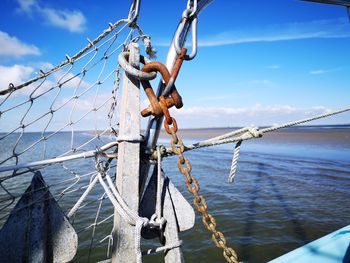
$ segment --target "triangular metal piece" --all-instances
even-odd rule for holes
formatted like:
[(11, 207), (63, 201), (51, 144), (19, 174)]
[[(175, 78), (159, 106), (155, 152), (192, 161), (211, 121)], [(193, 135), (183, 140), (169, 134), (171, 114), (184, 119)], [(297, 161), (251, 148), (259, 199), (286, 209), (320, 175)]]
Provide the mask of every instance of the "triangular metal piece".
[[(170, 200), (172, 196), (170, 192), (170, 182), (169, 178), (165, 177), (163, 173), (162, 174), (164, 179), (164, 183), (166, 191), (164, 203), (163, 214), (164, 218), (167, 220), (166, 225), (164, 231), (165, 242), (164, 244), (165, 246), (173, 244), (179, 242), (179, 219), (177, 218), (176, 209), (174, 205), (175, 204), (174, 200)], [(164, 256), (164, 262), (167, 263), (179, 262), (180, 263), (184, 262), (183, 253), (182, 255), (181, 247), (176, 247), (166, 252)]]
[(26, 262), (30, 263), (45, 262), (68, 262), (72, 260), (76, 253), (78, 242), (78, 238), (74, 229), (60, 208), (58, 204), (50, 192), (40, 172), (35, 172), (30, 185), (20, 199), (10, 214), (4, 226), (0, 231), (0, 258), (1, 262), (10, 262), (15, 263)]
[[(180, 231), (184, 231), (190, 229), (194, 226), (195, 219), (195, 215), (194, 211), (192, 207), (183, 196), (170, 180), (162, 171), (163, 179), (162, 201), (162, 205), (163, 211), (167, 207), (171, 207), (163, 202), (171, 202), (175, 213), (178, 227)], [(155, 167), (151, 177), (141, 201), (139, 214), (140, 212), (140, 216), (149, 218), (155, 213), (156, 207), (157, 180), (157, 167)], [(159, 235), (155, 233), (151, 234), (152, 233), (143, 233), (143, 238), (154, 238)], [(169, 198), (165, 197), (169, 194)]]

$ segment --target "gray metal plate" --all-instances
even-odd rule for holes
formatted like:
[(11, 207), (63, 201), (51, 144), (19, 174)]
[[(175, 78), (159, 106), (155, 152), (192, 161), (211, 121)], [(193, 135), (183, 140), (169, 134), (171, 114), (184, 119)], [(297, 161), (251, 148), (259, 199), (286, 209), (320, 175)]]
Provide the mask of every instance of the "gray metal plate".
[(45, 262), (68, 262), (73, 259), (76, 253), (78, 242), (77, 234), (61, 210), (58, 204), (50, 192), (40, 172), (35, 172), (31, 183), (10, 214), (4, 226), (0, 231), (0, 256), (1, 262), (10, 262), (15, 263), (26, 262), (30, 263)]

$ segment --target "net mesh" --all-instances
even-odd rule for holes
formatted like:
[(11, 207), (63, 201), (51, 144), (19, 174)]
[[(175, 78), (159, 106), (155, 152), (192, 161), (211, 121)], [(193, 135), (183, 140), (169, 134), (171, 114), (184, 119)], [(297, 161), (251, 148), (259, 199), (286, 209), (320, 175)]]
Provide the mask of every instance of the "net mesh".
[[(36, 169), (40, 170), (53, 196), (59, 203), (63, 211), (67, 214), (91, 183), (96, 174), (94, 158), (86, 159), (82, 158), (65, 162), (54, 162), (59, 158), (98, 150), (104, 145), (114, 142), (118, 125), (118, 91), (123, 71), (118, 63), (118, 55), (125, 50), (129, 43), (143, 40), (147, 54), (153, 52), (148, 37), (144, 35), (135, 22), (130, 27), (126, 20), (121, 20), (111, 25), (93, 41), (88, 40), (88, 45), (72, 57), (67, 56), (63, 62), (55, 67), (48, 63), (42, 64), (26, 83), (10, 83), (8, 87), (0, 87), (0, 228), (2, 227), (18, 200), (29, 186), (33, 173)], [(79, 237), (79, 247), (74, 262), (102, 260), (109, 257), (111, 238), (113, 207), (107, 199), (102, 187), (98, 183), (70, 219)], [(115, 160), (109, 160), (110, 171), (115, 181)], [(108, 150), (115, 151), (115, 146)], [(46, 161), (53, 159), (53, 163)]]

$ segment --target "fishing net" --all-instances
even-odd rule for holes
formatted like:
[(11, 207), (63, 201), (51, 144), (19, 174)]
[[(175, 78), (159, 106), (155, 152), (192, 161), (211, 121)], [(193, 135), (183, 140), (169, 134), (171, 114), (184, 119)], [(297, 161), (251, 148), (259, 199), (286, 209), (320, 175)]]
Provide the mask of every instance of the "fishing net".
[[(118, 91), (123, 72), (118, 62), (118, 56), (132, 42), (143, 43), (148, 54), (153, 55), (149, 37), (145, 35), (135, 21), (124, 19), (108, 26), (95, 40), (88, 40), (88, 45), (73, 56), (66, 55), (65, 61), (56, 66), (46, 63), (39, 64), (36, 72), (30, 69), (27, 73), (29, 81), (20, 84), (15, 80), (6, 87), (0, 87), (0, 216), (0, 228), (2, 227), (18, 200), (30, 183), (34, 171), (40, 170), (53, 196), (59, 203), (64, 212), (68, 213), (96, 175), (96, 160), (93, 156), (102, 149), (112, 152), (116, 150), (116, 132), (118, 128)], [(78, 208), (69, 217), (79, 236), (79, 249), (74, 261), (87, 261), (91, 259), (108, 258), (111, 228), (114, 208), (109, 201), (104, 202), (107, 197), (101, 187), (95, 187)], [(115, 160), (110, 159), (109, 166), (113, 180), (115, 178)]]

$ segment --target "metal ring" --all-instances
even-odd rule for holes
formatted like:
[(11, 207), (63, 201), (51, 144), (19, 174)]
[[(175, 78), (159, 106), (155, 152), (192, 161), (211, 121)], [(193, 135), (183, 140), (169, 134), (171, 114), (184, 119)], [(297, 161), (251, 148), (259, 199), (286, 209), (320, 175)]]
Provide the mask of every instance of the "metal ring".
[(171, 125), (172, 123), (172, 119), (169, 112), (166, 101), (167, 100), (163, 97), (165, 96), (160, 96), (159, 99), (159, 104), (162, 110), (163, 114), (165, 117), (165, 123), (166, 121), (168, 125)]
[(173, 127), (170, 128), (168, 123), (167, 122), (167, 121), (164, 122), (164, 126), (166, 131), (168, 134), (172, 134), (172, 132), (176, 133), (178, 129), (176, 120), (172, 117), (171, 116), (172, 122)]
[[(130, 52), (122, 52), (118, 57), (118, 61), (122, 68), (130, 75), (140, 80), (151, 80), (155, 78), (157, 74), (156, 72), (152, 72), (148, 73), (135, 68), (128, 63), (129, 53)], [(141, 54), (140, 57), (140, 62), (144, 64), (150, 63), (151, 61), (143, 56)]]

